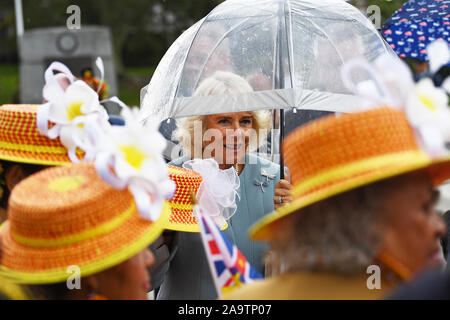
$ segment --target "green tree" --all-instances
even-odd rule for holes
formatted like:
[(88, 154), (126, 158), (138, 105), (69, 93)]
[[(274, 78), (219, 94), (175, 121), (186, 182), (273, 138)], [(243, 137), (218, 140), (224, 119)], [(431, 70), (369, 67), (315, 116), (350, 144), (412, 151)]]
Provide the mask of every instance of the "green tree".
[[(117, 69), (119, 73), (123, 71), (124, 61), (123, 53), (129, 45), (132, 49), (138, 49), (142, 52), (133, 54), (133, 62), (139, 61), (139, 57), (153, 56), (153, 61), (159, 61), (163, 54), (174, 40), (187, 28), (205, 15), (221, 2), (220, 0), (170, 0), (165, 1), (157, 0), (133, 0), (129, 1), (107, 0), (23, 0), (25, 23), (26, 29), (41, 27), (60, 26), (65, 25), (67, 17), (66, 8), (70, 5), (76, 5), (80, 6), (82, 25), (104, 25), (110, 27), (113, 37), (113, 43)], [(139, 42), (150, 43), (149, 49), (144, 48)], [(158, 52), (151, 52), (155, 47)]]
[(14, 8), (13, 1), (0, 1), (0, 61), (7, 62), (17, 62), (17, 43), (15, 31), (15, 23)]

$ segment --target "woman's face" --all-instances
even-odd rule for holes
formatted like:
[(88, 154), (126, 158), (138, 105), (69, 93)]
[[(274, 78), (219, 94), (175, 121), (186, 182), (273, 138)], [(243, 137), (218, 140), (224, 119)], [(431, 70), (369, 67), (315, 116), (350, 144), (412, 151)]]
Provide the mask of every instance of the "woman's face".
[(395, 259), (409, 269), (413, 274), (420, 271), (424, 268), (437, 266), (441, 263), (439, 251), (438, 240), (445, 235), (446, 227), (442, 219), (437, 213), (434, 208), (437, 201), (438, 195), (437, 191), (433, 189), (430, 179), (426, 173), (415, 173), (401, 178), (399, 182), (395, 183), (381, 205), (381, 210), (380, 214), (384, 231), (384, 236), (381, 247), (382, 251)]
[(93, 275), (90, 283), (96, 293), (104, 296), (109, 299), (116, 300), (147, 300), (147, 293), (151, 290), (150, 283), (150, 277), (147, 270), (154, 262), (156, 260), (150, 250), (146, 248), (131, 258), (122, 263), (100, 273)]
[(231, 113), (211, 115), (207, 116), (205, 130), (203, 140), (203, 157), (206, 158), (212, 157), (216, 159), (221, 168), (226, 168), (237, 163), (241, 163), (244, 157), (249, 144), (250, 137), (253, 129), (254, 121), (251, 112), (240, 112), (236, 113)]

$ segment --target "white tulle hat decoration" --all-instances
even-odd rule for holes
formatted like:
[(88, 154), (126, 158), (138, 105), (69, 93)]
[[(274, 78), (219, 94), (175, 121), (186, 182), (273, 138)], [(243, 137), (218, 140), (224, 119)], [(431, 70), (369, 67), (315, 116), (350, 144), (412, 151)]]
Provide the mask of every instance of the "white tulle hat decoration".
[(198, 204), (202, 210), (211, 216), (217, 225), (221, 228), (225, 227), (228, 221), (235, 213), (237, 209), (236, 200), (239, 196), (240, 181), (238, 176), (234, 167), (222, 171), (215, 159), (209, 158), (207, 159), (196, 159), (187, 161), (183, 164), (183, 168), (195, 171), (202, 176), (202, 182), (197, 193)]

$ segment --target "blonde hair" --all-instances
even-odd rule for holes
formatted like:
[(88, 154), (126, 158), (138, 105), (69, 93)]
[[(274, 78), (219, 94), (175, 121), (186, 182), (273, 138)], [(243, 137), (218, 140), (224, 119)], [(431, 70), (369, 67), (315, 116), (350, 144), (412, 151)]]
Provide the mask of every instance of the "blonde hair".
[[(235, 94), (239, 93), (254, 92), (249, 83), (243, 78), (231, 72), (217, 71), (211, 76), (202, 81), (192, 96), (204, 96), (226, 94)], [(202, 138), (203, 136), (203, 131), (206, 126), (207, 115), (176, 119), (177, 128), (173, 134), (174, 139), (178, 140), (180, 144), (188, 155), (194, 154), (194, 131), (196, 121), (201, 121), (202, 125)], [(253, 128), (256, 132), (256, 137), (250, 137), (249, 151), (254, 151), (265, 142), (267, 134), (271, 127), (271, 115), (269, 111), (263, 110), (250, 111), (253, 119)]]

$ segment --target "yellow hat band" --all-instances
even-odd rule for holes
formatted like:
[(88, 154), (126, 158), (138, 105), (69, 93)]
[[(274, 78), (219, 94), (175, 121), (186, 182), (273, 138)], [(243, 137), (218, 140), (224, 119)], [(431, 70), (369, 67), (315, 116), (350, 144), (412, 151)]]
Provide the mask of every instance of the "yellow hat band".
[(2, 149), (18, 151), (31, 152), (45, 153), (62, 154), (62, 155), (67, 154), (67, 149), (63, 147), (42, 146), (12, 143), (3, 141), (0, 141), (0, 148)]
[(354, 176), (360, 173), (371, 171), (375, 171), (379, 169), (388, 166), (411, 161), (413, 159), (420, 162), (425, 161), (432, 161), (423, 151), (417, 150), (416, 151), (400, 152), (402, 153), (382, 155), (348, 164), (329, 170), (306, 179), (294, 187), (292, 191), (292, 194), (294, 198), (309, 192), (323, 186), (325, 186), (332, 182), (334, 183), (345, 179), (350, 176)]

